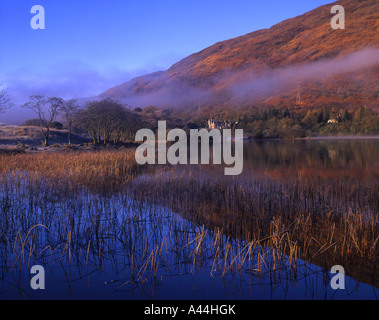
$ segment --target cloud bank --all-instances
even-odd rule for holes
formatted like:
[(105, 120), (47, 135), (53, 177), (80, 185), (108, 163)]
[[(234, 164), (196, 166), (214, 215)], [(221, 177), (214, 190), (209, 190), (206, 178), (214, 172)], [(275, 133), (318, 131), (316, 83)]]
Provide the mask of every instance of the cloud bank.
[(305, 82), (312, 81), (317, 81), (340, 74), (346, 74), (351, 72), (360, 71), (370, 67), (379, 65), (379, 49), (371, 48), (367, 48), (360, 51), (344, 56), (346, 57), (327, 59), (298, 66), (293, 66), (280, 69), (271, 69), (259, 75), (242, 73), (229, 75), (239, 80), (228, 86), (228, 91), (237, 101), (243, 99), (255, 97), (262, 94), (267, 95), (276, 91), (286, 89), (290, 84), (293, 89), (293, 84), (299, 81)]
[[(216, 76), (211, 80), (212, 84), (210, 89), (188, 85), (183, 81), (169, 78), (167, 73), (163, 72), (161, 77), (150, 81), (148, 77), (141, 82), (136, 79), (122, 85), (116, 91), (116, 96), (124, 96), (124, 101), (135, 107), (143, 107), (149, 105), (168, 107), (195, 105), (224, 101), (243, 102), (250, 101), (263, 96), (269, 96), (284, 90), (294, 90), (297, 86), (297, 82), (320, 81), (341, 74), (346, 75), (351, 72), (361, 72), (371, 67), (379, 67), (379, 49), (373, 48), (367, 48), (342, 57), (336, 57), (298, 65), (294, 65), (283, 68), (272, 68), (256, 73), (250, 70), (236, 71), (227, 71)], [(135, 87), (143, 88), (135, 92)], [(147, 90), (151, 91), (144, 94)]]
[[(299, 81), (305, 82), (322, 80), (340, 74), (346, 74), (357, 71), (368, 70), (367, 68), (379, 67), (379, 48), (367, 48), (342, 57), (332, 58), (283, 68), (269, 69), (259, 73), (247, 71), (227, 72), (214, 78), (212, 88), (206, 89), (187, 85), (179, 81), (168, 81), (158, 89), (153, 89), (150, 93), (126, 95), (121, 101), (133, 107), (141, 107), (152, 105), (161, 107), (192, 106), (202, 105), (216, 101), (222, 101), (222, 97), (238, 102), (251, 101), (260, 96), (267, 96), (281, 90), (293, 90)], [(20, 71), (7, 75), (4, 81), (16, 105), (20, 105), (27, 101), (30, 95), (39, 94), (49, 96), (58, 96), (66, 99), (95, 97), (116, 84), (124, 82), (137, 74), (141, 74), (143, 70), (127, 72), (115, 68), (104, 72), (95, 71), (89, 67), (74, 63), (66, 64), (62, 67), (54, 68), (49, 71), (37, 76), (29, 70)], [(8, 112), (4, 115), (1, 115), (0, 122), (20, 123), (33, 116), (23, 109), (17, 108)]]

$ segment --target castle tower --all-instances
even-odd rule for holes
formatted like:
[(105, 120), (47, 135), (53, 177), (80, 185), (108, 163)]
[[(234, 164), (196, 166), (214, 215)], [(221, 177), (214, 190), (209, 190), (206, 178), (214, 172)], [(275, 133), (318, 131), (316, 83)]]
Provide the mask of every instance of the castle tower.
[(214, 127), (214, 122), (213, 118), (212, 118), (208, 120), (208, 127), (209, 129), (213, 129)]

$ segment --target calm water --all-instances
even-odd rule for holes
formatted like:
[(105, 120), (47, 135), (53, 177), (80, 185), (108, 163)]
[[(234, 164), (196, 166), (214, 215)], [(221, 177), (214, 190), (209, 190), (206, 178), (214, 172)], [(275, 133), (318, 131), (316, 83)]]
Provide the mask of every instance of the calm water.
[[(34, 250), (42, 252), (48, 243), (54, 243), (56, 250), (46, 250), (28, 262), (28, 253), (33, 247), (25, 249), (23, 264), (15, 258), (14, 250), (9, 250), (11, 239), (0, 238), (0, 299), (379, 299), (379, 288), (346, 277), (346, 290), (335, 291), (330, 288), (330, 272), (314, 265), (299, 260), (296, 273), (284, 267), (275, 273), (265, 270), (259, 274), (249, 271), (222, 274), (220, 270), (212, 270), (209, 256), (214, 234), (209, 231), (204, 238), (202, 245), (204, 251), (194, 264), (191, 254), (197, 248), (194, 241), (187, 251), (182, 249), (183, 233), (190, 240), (195, 241), (199, 228), (176, 213), (164, 207), (132, 201), (125, 195), (118, 194), (102, 197), (84, 192), (57, 200), (47, 190), (43, 203), (39, 204), (36, 197), (31, 208), (30, 199), (20, 186), (10, 190), (0, 189), (0, 203), (3, 214), (7, 214), (5, 204), (13, 194), (12, 206), (24, 211), (36, 224), (47, 210), (53, 211), (54, 222), (50, 222), (50, 234), (45, 230), (36, 231), (35, 238), (42, 242)], [(252, 175), (261, 175), (280, 181), (292, 177), (318, 179), (337, 179), (345, 177), (354, 177), (360, 180), (379, 179), (379, 140), (370, 139), (342, 140), (311, 140), (246, 142), (244, 150), (244, 171), (241, 179), (248, 179)], [(62, 224), (55, 221), (64, 221), (69, 217), (77, 222), (76, 238), (71, 240), (70, 252), (62, 240), (59, 248), (58, 234)], [(38, 263), (46, 268), (46, 291), (33, 291), (30, 287), (30, 267)], [(223, 176), (223, 166), (191, 166), (177, 170), (189, 170), (198, 178)], [(138, 260), (138, 255), (146, 257), (160, 247), (159, 263), (149, 266)], [(223, 241), (230, 242), (232, 250), (238, 251), (245, 244), (223, 237)], [(86, 232), (93, 229), (93, 221), (99, 221), (98, 237), (89, 236)], [(133, 281), (142, 272), (146, 281)]]
[(338, 140), (326, 139), (318, 140), (273, 141), (253, 142), (245, 144), (245, 170), (277, 170), (286, 173), (294, 173), (302, 170), (306, 171), (319, 170), (320, 174), (324, 169), (325, 172), (334, 171), (336, 177), (346, 174), (355, 175), (358, 173), (358, 177), (362, 177), (365, 173), (374, 171), (379, 169), (379, 139), (342, 139)]
[[(358, 179), (363, 179), (369, 177), (379, 178), (379, 139), (313, 139), (311, 140), (302, 140), (286, 141), (274, 140), (252, 141), (244, 143), (244, 168), (242, 176), (251, 174), (258, 175), (263, 175), (278, 179), (291, 177), (297, 177), (301, 176), (313, 178), (331, 178), (354, 177)], [(208, 176), (220, 175), (224, 175), (223, 166), (188, 166), (193, 171), (200, 171)], [(176, 170), (187, 170), (182, 166), (178, 166)]]

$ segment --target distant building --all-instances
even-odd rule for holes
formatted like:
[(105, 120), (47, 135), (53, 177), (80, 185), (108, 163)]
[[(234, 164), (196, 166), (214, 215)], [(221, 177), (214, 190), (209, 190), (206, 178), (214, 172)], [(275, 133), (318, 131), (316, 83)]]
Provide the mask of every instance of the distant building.
[(232, 122), (228, 121), (224, 121), (218, 122), (220, 121), (214, 121), (213, 119), (209, 119), (211, 120), (208, 120), (208, 127), (210, 130), (215, 129), (220, 129), (218, 130), (226, 129), (230, 129), (232, 126)]
[(329, 119), (327, 123), (330, 124), (336, 124), (342, 122), (342, 120), (341, 113), (339, 113), (338, 117), (332, 118), (330, 120)]

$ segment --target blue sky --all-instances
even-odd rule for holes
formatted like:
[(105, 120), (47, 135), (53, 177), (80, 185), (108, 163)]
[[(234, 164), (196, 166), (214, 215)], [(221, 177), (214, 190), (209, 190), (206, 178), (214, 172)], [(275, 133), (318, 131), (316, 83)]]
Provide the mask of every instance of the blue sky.
[[(333, 0), (267, 0), (263, 1), (247, 0), (146, 0), (133, 1), (125, 0), (75, 0), (0, 0), (0, 81), (7, 87), (18, 104), (31, 94), (57, 95), (66, 98), (74, 98), (94, 96), (113, 86), (145, 73), (166, 69), (179, 60), (218, 42), (264, 28), (268, 28), (281, 21), (309, 11)], [(33, 30), (30, 26), (30, 21), (33, 16), (30, 12), (32, 5), (44, 5), (46, 17), (46, 30)]]

